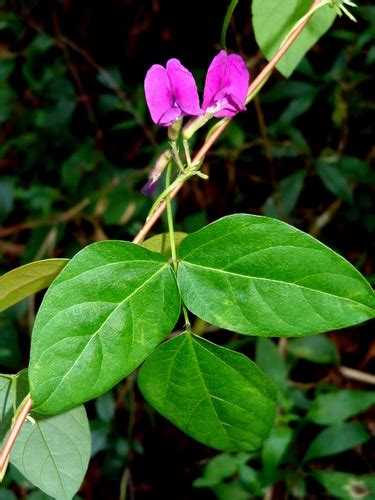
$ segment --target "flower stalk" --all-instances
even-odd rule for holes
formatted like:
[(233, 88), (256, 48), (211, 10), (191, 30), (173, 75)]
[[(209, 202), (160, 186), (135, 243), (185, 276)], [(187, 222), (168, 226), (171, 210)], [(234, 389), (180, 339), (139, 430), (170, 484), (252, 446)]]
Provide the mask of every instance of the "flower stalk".
[[(246, 103), (248, 103), (259, 91), (267, 81), (273, 70), (278, 63), (306, 26), (315, 10), (315, 7), (321, 3), (321, 0), (314, 0), (306, 16), (304, 16), (304, 21), (297, 27), (294, 30), (269, 62), (254, 80), (253, 80), (248, 89)], [(133, 240), (133, 243), (141, 243), (164, 211), (166, 207), (166, 202), (161, 195), (153, 205), (153, 209), (150, 213), (144, 225)], [(192, 165), (200, 164), (203, 160), (206, 154), (231, 121), (231, 117), (222, 120), (220, 124), (209, 136), (193, 158)], [(181, 182), (176, 182), (178, 178), (171, 185), (168, 193), (171, 200), (177, 195), (186, 179)]]

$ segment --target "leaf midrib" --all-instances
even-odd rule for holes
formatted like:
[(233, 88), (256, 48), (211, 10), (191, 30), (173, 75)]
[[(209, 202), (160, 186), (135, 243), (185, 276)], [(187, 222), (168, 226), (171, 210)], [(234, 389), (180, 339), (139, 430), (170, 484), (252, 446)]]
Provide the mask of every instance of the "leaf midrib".
[[(317, 289), (313, 288), (309, 288), (295, 283), (279, 280), (254, 276), (246, 275), (207, 266), (203, 266), (198, 264), (186, 261), (181, 261), (179, 266), (184, 265), (188, 268), (189, 266), (203, 269), (217, 273), (222, 273), (222, 274), (235, 276), (249, 280), (260, 281), (272, 282), (281, 285), (285, 285), (301, 289), (308, 291), (313, 291), (336, 299), (340, 299), (348, 302), (357, 306), (360, 305), (372, 312), (373, 317), (375, 313), (374, 308), (373, 308), (361, 302), (345, 297), (339, 295), (335, 295), (331, 293)], [(308, 279), (308, 276), (304, 277)]]
[[(39, 421), (34, 424), (36, 427), (32, 429), (27, 438), (24, 444), (23, 452), (21, 458), (22, 464), (25, 471), (27, 471), (25, 464), (24, 456), (26, 452), (28, 443), (30, 441), (31, 437), (34, 432), (39, 432), (42, 440), (48, 453), (46, 458), (50, 457), (57, 474), (62, 490), (65, 494), (65, 498), (69, 498), (66, 491), (60, 475), (59, 470), (45, 438), (40, 427)], [(41, 477), (42, 467), (39, 474), (40, 480), (43, 484)]]
[[(139, 259), (132, 260), (120, 260), (116, 262), (112, 262), (97, 266), (86, 270), (69, 278), (65, 279), (63, 273), (58, 277), (62, 280), (54, 283), (50, 288), (51, 289), (55, 288), (63, 284), (65, 284), (83, 276), (84, 275), (94, 271), (95, 272), (101, 269), (106, 267), (110, 267), (118, 265), (138, 263), (145, 263), (162, 264), (166, 264), (166, 261), (162, 262), (162, 261)], [(67, 268), (66, 272), (69, 270)]]
[[(69, 375), (72, 370), (77, 364), (80, 360), (87, 348), (94, 338), (98, 335), (100, 331), (110, 318), (118, 309), (120, 307), (133, 296), (137, 293), (160, 273), (164, 270), (168, 268), (168, 263), (165, 263), (160, 269), (145, 281), (129, 295), (115, 307), (107, 317), (102, 323), (98, 329), (92, 334), (90, 339), (82, 350), (80, 354), (67, 372), (61, 380), (56, 386), (47, 399), (42, 402), (39, 406), (45, 406), (65, 380)], [(61, 311), (50, 320), (41, 331), (42, 332), (52, 319), (65, 311), (65, 310)], [(33, 363), (36, 364), (39, 358)], [(54, 344), (51, 346), (49, 347), (54, 347)], [(44, 351), (40, 354), (43, 355)]]
[(200, 365), (194, 345), (194, 340), (191, 335), (187, 339), (190, 343), (192, 352), (194, 356), (198, 370), (199, 375), (201, 379), (203, 388), (214, 414), (216, 417), (217, 421), (221, 428), (224, 434), (231, 445), (237, 448), (237, 444), (228, 434), (224, 428), (223, 423), (220, 418), (214, 405), (209, 392), (204, 378), (201, 370), (200, 369)]
[[(249, 380), (241, 371), (237, 370), (225, 361), (212, 352), (199, 342), (192, 339), (192, 340), (196, 342), (199, 347), (200, 348), (208, 353), (218, 361), (222, 364), (223, 364), (238, 376), (242, 378), (246, 383), (246, 384), (250, 384)], [(264, 393), (264, 392), (257, 388), (259, 392), (270, 401), (272, 402), (272, 398), (269, 395)], [(245, 357), (246, 361), (253, 363), (249, 359)], [(240, 353), (236, 353), (240, 355), (242, 354)], [(239, 408), (245, 409), (243, 408), (239, 406)], [(255, 363), (254, 366), (256, 366)], [(214, 346), (217, 347), (219, 346)], [(226, 348), (221, 348), (224, 349)], [(233, 352), (232, 350), (231, 353)]]

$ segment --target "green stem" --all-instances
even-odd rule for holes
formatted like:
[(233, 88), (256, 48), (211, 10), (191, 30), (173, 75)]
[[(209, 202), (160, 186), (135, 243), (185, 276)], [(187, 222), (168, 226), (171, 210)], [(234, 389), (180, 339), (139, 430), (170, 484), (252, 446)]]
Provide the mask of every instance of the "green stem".
[(189, 168), (191, 165), (191, 158), (189, 144), (188, 142), (184, 137), (183, 142), (183, 143), (185, 154), (187, 165)]
[[(326, 3), (326, 0), (313, 0), (311, 8), (304, 18), (304, 22), (298, 24), (298, 28), (294, 27), (290, 36), (283, 44), (257, 77), (251, 82), (248, 92), (248, 97), (246, 103), (253, 98), (264, 84), (272, 71), (298, 37), (307, 24), (311, 16), (311, 11), (316, 9), (317, 5), (321, 9), (321, 1)], [(211, 129), (207, 137), (205, 142), (192, 160), (193, 165), (203, 161), (205, 155), (232, 119), (230, 118), (222, 120)], [(162, 204), (165, 195), (165, 191), (153, 205), (145, 224), (133, 240), (134, 244), (141, 242), (165, 209), (165, 203)], [(207, 113), (187, 123), (181, 132), (184, 139), (190, 139), (195, 132), (209, 120), (212, 116)], [(181, 175), (174, 181), (175, 186), (167, 191), (173, 197), (177, 194), (182, 185), (189, 176)], [(193, 175), (197, 175), (196, 171)]]
[(266, 83), (270, 77), (271, 76), (271, 72), (270, 74), (266, 75), (264, 79), (260, 82), (256, 89), (250, 94), (248, 95), (245, 103), (247, 104), (255, 98), (262, 88)]
[[(170, 195), (169, 192), (166, 197), (167, 216), (170, 241), (172, 258), (172, 262), (174, 270), (177, 271), (177, 263), (176, 248), (174, 234), (173, 216), (172, 211)], [(166, 191), (169, 188), (171, 179), (172, 163), (171, 161), (168, 165), (166, 175)]]
[(180, 157), (178, 148), (177, 143), (176, 141), (171, 141), (171, 147), (174, 160), (180, 171), (181, 172), (185, 171), (184, 170), (184, 165), (182, 162)]
[(174, 190), (174, 188), (185, 181), (186, 177), (184, 175), (180, 175), (160, 194), (153, 204), (149, 212), (148, 216), (146, 220), (150, 220), (149, 219), (153, 214), (160, 204), (166, 197), (170, 192)]
[(332, 0), (320, 0), (322, 1), (310, 10), (301, 18), (297, 21), (288, 33), (286, 37), (284, 39), (279, 48), (282, 48), (285, 43), (293, 33), (300, 26), (318, 10), (323, 7), (330, 4)]
[(188, 312), (186, 307), (182, 302), (182, 309), (185, 321), (185, 326), (186, 330), (190, 332), (191, 330), (191, 324), (188, 316)]

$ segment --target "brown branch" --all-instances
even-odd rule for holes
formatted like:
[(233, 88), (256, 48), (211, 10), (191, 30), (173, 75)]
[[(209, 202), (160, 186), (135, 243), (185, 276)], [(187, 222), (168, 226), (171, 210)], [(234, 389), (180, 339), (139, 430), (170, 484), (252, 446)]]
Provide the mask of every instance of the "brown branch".
[[(266, 81), (277, 64), (281, 59), (303, 30), (311, 18), (309, 17), (296, 28), (285, 42), (279, 49), (271, 60), (264, 68), (250, 85), (248, 91), (248, 97), (257, 93)], [(220, 126), (213, 132), (200, 149), (192, 160), (193, 163), (197, 163), (203, 159), (207, 152), (229, 124), (232, 118), (228, 118), (222, 122)], [(133, 240), (133, 243), (141, 243), (147, 234), (162, 214), (166, 207), (165, 199), (146, 222), (142, 228)], [(179, 184), (170, 194), (170, 198), (173, 199), (179, 191), (183, 184)], [(314, 0), (309, 10), (310, 11), (320, 3), (320, 0)]]
[(375, 385), (375, 375), (365, 372), (361, 371), (351, 368), (343, 366), (342, 365), (339, 369), (340, 373), (345, 377), (354, 380), (367, 384), (370, 384)]

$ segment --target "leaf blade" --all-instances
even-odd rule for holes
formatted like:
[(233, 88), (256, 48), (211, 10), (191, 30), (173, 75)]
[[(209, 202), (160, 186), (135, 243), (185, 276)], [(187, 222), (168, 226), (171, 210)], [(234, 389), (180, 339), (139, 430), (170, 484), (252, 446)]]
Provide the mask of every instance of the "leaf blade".
[(367, 391), (346, 390), (344, 389), (334, 393), (319, 394), (313, 402), (307, 415), (307, 419), (312, 422), (319, 425), (331, 425), (347, 419), (364, 411), (375, 403), (375, 392)]
[(290, 340), (287, 345), (287, 350), (290, 355), (320, 364), (337, 364), (339, 360), (339, 355), (335, 344), (327, 337), (321, 335), (316, 337), (310, 337), (294, 339)]
[(35, 424), (27, 420), (24, 424), (12, 450), (10, 461), (22, 474), (36, 486), (49, 495), (58, 499), (71, 499), (79, 488), (87, 471), (91, 448), (91, 438), (88, 421), (84, 407), (80, 406), (65, 413), (47, 417), (43, 417), (33, 414)]
[(181, 244), (179, 251), (179, 264), (177, 279), (183, 301), (190, 310), (199, 317), (216, 326), (249, 335), (276, 336), (291, 336), (310, 335), (355, 324), (375, 316), (375, 295), (366, 280), (353, 266), (327, 247), (310, 236), (280, 221), (264, 217), (242, 214), (225, 217), (186, 237)]
[(331, 471), (315, 471), (313, 475), (323, 486), (329, 494), (335, 498), (339, 498), (342, 500), (352, 500), (355, 498), (366, 498), (369, 500), (375, 497), (375, 474), (372, 473), (358, 476), (347, 472)]
[(302, 460), (305, 462), (318, 458), (338, 454), (365, 443), (370, 439), (370, 436), (365, 425), (358, 422), (352, 422), (348, 423), (343, 423), (331, 426), (326, 428), (317, 435), (310, 444)]
[[(285, 39), (289, 32), (294, 26), (307, 12), (311, 4), (310, 0), (252, 0), (252, 15), (255, 38), (264, 56), (269, 60), (271, 59)], [(280, 73), (287, 77), (291, 75), (304, 55), (329, 28), (332, 24), (336, 16), (335, 10), (326, 6), (317, 11), (296, 40), (276, 66)], [(268, 29), (269, 25), (273, 29)]]
[[(151, 237), (146, 240), (142, 244), (142, 246), (152, 251), (160, 253), (168, 258), (172, 257), (171, 249), (169, 233), (163, 233)], [(177, 250), (182, 240), (187, 236), (187, 233), (176, 231), (174, 234), (175, 245)]]
[(10, 271), (0, 277), (0, 312), (8, 308), (27, 297), (49, 286), (55, 277), (59, 274), (69, 261), (69, 259), (60, 259), (56, 258), (43, 260), (30, 263)]
[(171, 330), (178, 319), (180, 307), (180, 299), (173, 273), (163, 256), (127, 242), (105, 241), (90, 245), (77, 254), (48, 290), (38, 313), (33, 332), (29, 375), (31, 392), (35, 410), (41, 413), (56, 413), (78, 405), (105, 392), (139, 365), (145, 358)]
[(150, 404), (179, 428), (195, 439), (209, 446), (225, 451), (236, 451), (257, 449), (270, 430), (275, 414), (275, 390), (270, 380), (249, 360), (243, 355), (218, 346), (188, 333), (184, 333), (163, 344), (148, 358), (140, 369), (138, 381), (141, 391)]

